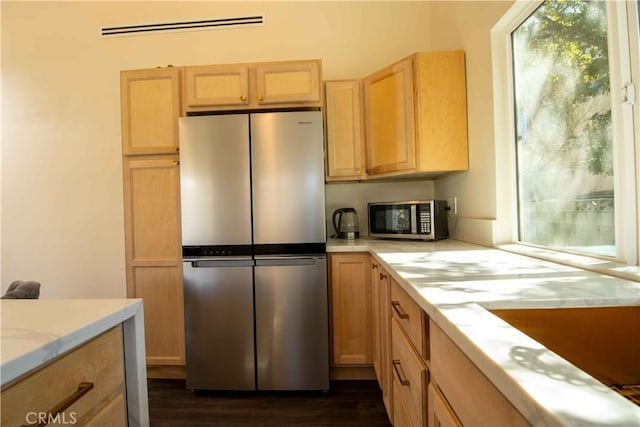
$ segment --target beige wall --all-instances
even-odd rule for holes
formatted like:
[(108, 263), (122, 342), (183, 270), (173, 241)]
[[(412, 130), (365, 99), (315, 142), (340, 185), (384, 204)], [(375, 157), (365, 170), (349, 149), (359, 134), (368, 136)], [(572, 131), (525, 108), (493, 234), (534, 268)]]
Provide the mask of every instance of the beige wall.
[[(413, 52), (428, 49), (429, 2), (193, 2), (41, 2), (21, 2), (1, 1), (2, 59), (2, 103), (1, 228), (2, 232), (1, 287), (3, 292), (12, 280), (37, 280), (43, 283), (42, 297), (125, 297), (121, 146), (120, 141), (119, 70), (159, 66), (317, 58), (324, 60), (324, 79), (360, 77)], [(233, 16), (254, 12), (265, 14), (266, 24), (262, 27), (237, 30), (216, 30), (102, 39), (100, 27)]]
[(459, 217), (456, 224), (459, 238), (480, 243), (490, 244), (492, 221), (496, 216), (496, 192), (493, 105), (492, 99), (493, 95), (492, 83), (490, 31), (493, 26), (512, 5), (512, 1), (445, 1), (431, 2), (429, 27), (430, 49), (436, 50), (453, 49), (464, 49), (466, 58), (469, 146), (469, 171), (449, 175), (437, 180), (435, 184), (436, 197), (444, 199), (451, 197), (457, 197)]

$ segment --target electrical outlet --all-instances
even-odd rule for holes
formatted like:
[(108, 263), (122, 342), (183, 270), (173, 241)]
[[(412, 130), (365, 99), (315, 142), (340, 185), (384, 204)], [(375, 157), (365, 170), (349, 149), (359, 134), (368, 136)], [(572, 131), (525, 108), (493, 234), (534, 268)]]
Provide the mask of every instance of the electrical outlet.
[(449, 209), (449, 213), (452, 215), (457, 215), (457, 197), (452, 197), (447, 199), (447, 206)]

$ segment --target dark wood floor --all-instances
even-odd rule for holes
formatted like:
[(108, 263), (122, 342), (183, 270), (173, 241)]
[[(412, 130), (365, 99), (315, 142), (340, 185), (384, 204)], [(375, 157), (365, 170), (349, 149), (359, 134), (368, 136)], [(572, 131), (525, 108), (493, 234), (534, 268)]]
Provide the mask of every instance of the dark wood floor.
[(152, 427), (163, 426), (289, 426), (390, 426), (382, 401), (381, 393), (375, 381), (332, 381), (330, 392), (217, 392), (201, 391), (193, 392), (186, 389), (184, 380), (165, 380), (151, 379), (148, 383), (150, 419)]

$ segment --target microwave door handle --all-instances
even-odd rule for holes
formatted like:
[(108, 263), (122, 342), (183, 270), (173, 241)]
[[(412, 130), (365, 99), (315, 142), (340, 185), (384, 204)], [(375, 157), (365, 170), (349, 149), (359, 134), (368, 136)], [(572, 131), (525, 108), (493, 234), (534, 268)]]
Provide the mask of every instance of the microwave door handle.
[(413, 234), (414, 235), (418, 233), (417, 222), (418, 224), (417, 212), (417, 208), (415, 204), (410, 205), (410, 214), (411, 222), (410, 220), (411, 234)]

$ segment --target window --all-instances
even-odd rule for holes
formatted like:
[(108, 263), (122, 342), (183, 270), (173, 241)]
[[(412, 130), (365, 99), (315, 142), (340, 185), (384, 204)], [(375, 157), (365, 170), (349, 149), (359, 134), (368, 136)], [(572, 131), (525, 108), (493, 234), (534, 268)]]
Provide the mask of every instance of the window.
[(494, 98), (496, 119), (497, 201), (498, 243), (517, 242), (558, 250), (599, 256), (634, 265), (638, 263), (637, 158), (637, 111), (633, 105), (634, 91), (633, 81), (638, 72), (632, 64), (637, 61), (638, 27), (636, 2), (609, 2), (602, 0), (547, 0), (540, 2), (518, 1), (492, 31), (492, 43), (494, 66)]

